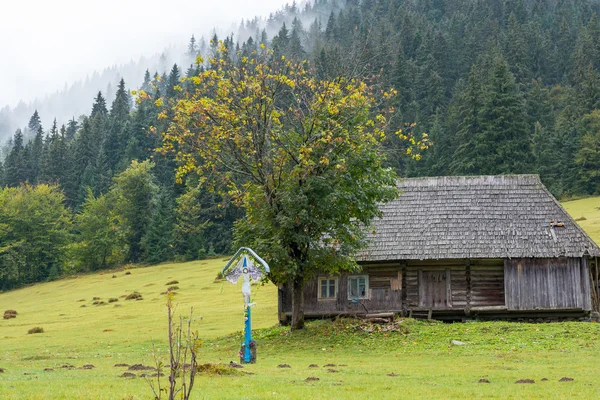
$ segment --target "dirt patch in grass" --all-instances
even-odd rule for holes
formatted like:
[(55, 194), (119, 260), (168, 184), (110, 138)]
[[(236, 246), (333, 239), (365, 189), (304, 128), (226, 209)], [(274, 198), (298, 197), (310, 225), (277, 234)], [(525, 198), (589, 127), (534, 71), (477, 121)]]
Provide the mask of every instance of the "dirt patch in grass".
[(126, 372), (121, 375), (118, 377), (127, 378), (136, 378), (136, 375), (132, 373), (128, 372)]
[(13, 310), (6, 310), (3, 315), (4, 320), (5, 319), (9, 319), (16, 318), (17, 314), (17, 311)]
[(55, 370), (52, 368), (44, 368), (45, 373), (46, 372), (50, 372)]
[(327, 364), (325, 365), (323, 366), (325, 367), (336, 367), (336, 364)]
[(83, 302), (87, 300), (85, 299), (81, 299), (77, 300), (77, 302)]
[(146, 366), (142, 364), (135, 364), (128, 367), (128, 370), (133, 371), (153, 370), (155, 370), (155, 368), (150, 366)]
[(65, 364), (60, 367), (60, 368), (65, 369), (72, 370), (70, 369), (75, 369), (75, 365)]
[(131, 273), (132, 272), (129, 271), (125, 272), (125, 275), (131, 275)]
[(584, 216), (582, 216), (578, 218), (575, 218), (575, 221), (584, 221), (588, 219)]
[(112, 303), (117, 302), (120, 300), (117, 298), (109, 298), (108, 303)]
[(95, 367), (95, 366), (91, 364), (87, 364), (77, 369), (86, 370), (88, 370), (96, 368)]
[(27, 333), (30, 334), (44, 333), (44, 329), (41, 327), (35, 327), (30, 329), (29, 329)]
[(35, 355), (33, 356), (29, 356), (21, 358), (22, 361), (32, 361), (45, 360), (49, 360), (53, 358), (49, 355)]
[(99, 300), (100, 300), (100, 297), (93, 297), (92, 301), (93, 300), (96, 300), (94, 301)]
[(131, 365), (124, 363), (117, 363), (119, 364), (115, 364), (114, 367), (128, 367)]
[(111, 329), (104, 329), (103, 332), (112, 332), (115, 330)]
[(489, 383), (491, 382), (487, 379), (483, 378), (479, 380), (478, 383)]
[(307, 377), (305, 380), (305, 382), (308, 382), (319, 381), (320, 379), (316, 377)]
[(137, 292), (132, 292), (134, 293), (131, 293), (125, 297), (125, 300), (134, 300), (143, 299), (143, 297), (141, 293)]
[(329, 368), (328, 371), (328, 372), (332, 373), (336, 373), (340, 371), (337, 370)]
[(514, 383), (521, 384), (534, 384), (535, 382), (534, 380), (530, 379), (521, 379), (517, 381)]
[(574, 381), (574, 378), (567, 377), (563, 377), (558, 381), (561, 382), (567, 382)]
[(5, 373), (5, 369), (1, 368), (0, 369), (0, 373)]
[(177, 280), (173, 280), (165, 284), (168, 286), (171, 285), (175, 285), (179, 283), (179, 281)]
[(310, 363), (309, 368), (317, 368), (320, 367), (316, 364), (311, 364)]
[(280, 364), (276, 367), (281, 368), (291, 368), (291, 366), (287, 364)]

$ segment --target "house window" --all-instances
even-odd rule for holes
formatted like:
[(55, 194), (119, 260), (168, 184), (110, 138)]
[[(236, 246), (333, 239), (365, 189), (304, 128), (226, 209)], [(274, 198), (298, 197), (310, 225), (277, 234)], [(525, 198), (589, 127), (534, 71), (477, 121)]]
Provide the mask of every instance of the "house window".
[(319, 278), (319, 299), (336, 299), (337, 295), (337, 278)]
[(348, 296), (350, 300), (359, 298), (363, 299), (368, 297), (368, 293), (369, 289), (368, 284), (368, 275), (363, 275), (361, 276), (350, 276), (348, 283)]

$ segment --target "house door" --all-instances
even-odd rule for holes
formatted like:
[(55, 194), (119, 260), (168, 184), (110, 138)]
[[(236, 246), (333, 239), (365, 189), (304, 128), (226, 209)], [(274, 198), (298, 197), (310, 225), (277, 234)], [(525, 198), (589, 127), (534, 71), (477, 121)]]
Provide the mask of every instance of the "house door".
[(446, 270), (436, 271), (419, 271), (419, 308), (433, 309), (446, 308), (451, 307), (451, 300), (449, 299), (450, 287), (450, 271)]

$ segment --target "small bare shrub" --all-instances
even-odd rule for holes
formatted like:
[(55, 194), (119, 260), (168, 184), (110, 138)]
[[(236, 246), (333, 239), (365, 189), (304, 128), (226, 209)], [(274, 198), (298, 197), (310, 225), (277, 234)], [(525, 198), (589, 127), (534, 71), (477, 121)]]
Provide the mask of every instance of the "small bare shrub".
[(132, 292), (132, 293), (126, 296), (125, 299), (126, 300), (135, 300), (142, 299), (142, 294), (138, 292)]
[(41, 327), (35, 327), (28, 330), (28, 334), (31, 334), (44, 333), (44, 329)]
[[(195, 377), (198, 372), (197, 352), (202, 344), (197, 331), (192, 331), (193, 309), (190, 310), (190, 314), (187, 319), (180, 315), (179, 324), (173, 321), (174, 308), (172, 292), (169, 292), (167, 297), (169, 353), (169, 361), (166, 366), (158, 357), (155, 350), (154, 356), (157, 372), (155, 380), (145, 377), (154, 395), (155, 400), (162, 400), (163, 391), (169, 400), (179, 399), (188, 400), (194, 387)], [(162, 387), (160, 377), (164, 374), (161, 372), (163, 367), (168, 367), (168, 387)], [(206, 364), (200, 368), (203, 372), (214, 371), (218, 370), (220, 373), (222, 368), (218, 368), (213, 369), (212, 365)]]

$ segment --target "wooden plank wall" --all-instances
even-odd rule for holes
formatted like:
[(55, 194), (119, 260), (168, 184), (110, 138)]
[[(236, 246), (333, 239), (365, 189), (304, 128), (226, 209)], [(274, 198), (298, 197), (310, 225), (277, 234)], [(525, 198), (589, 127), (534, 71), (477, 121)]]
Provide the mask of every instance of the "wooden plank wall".
[(507, 306), (509, 310), (563, 309), (578, 309), (591, 310), (591, 302), (589, 274), (585, 259), (573, 258), (557, 258), (555, 259), (517, 259), (505, 260), (505, 286)]

